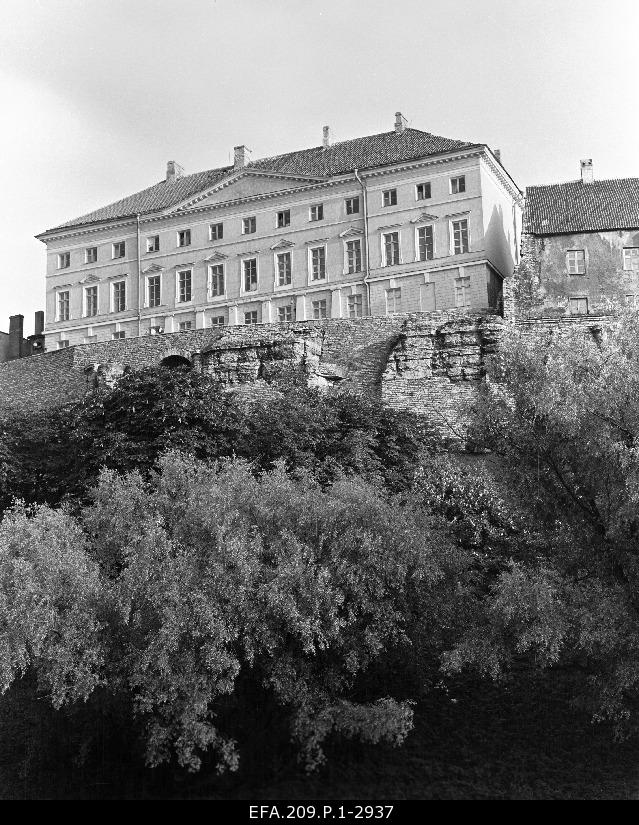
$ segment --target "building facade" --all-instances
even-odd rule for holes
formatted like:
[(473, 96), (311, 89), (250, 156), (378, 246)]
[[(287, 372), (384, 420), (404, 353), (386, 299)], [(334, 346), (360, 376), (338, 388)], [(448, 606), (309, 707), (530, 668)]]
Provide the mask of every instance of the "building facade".
[(9, 333), (0, 331), (0, 363), (44, 352), (44, 311), (36, 311), (35, 316), (35, 323), (34, 334), (24, 338), (24, 317), (20, 315), (9, 316)]
[(639, 307), (639, 178), (629, 178), (598, 181), (594, 179), (592, 160), (581, 160), (581, 180), (560, 184), (527, 187), (526, 192), (522, 241), (522, 259), (513, 281), (516, 312), (521, 317), (557, 317), (575, 315), (593, 315), (614, 313), (625, 307)]
[(499, 310), (503, 283), (517, 265), (521, 224), (520, 191), (489, 146), (448, 139), (410, 128), (398, 112), (393, 132), (332, 144), (326, 127), (322, 146), (250, 162), (247, 147), (237, 146), (233, 165), (187, 176), (175, 162), (169, 162), (165, 180), (141, 192), (38, 235), (47, 247), (46, 349), (51, 350), (77, 344), (216, 326), (382, 315), (445, 309)]

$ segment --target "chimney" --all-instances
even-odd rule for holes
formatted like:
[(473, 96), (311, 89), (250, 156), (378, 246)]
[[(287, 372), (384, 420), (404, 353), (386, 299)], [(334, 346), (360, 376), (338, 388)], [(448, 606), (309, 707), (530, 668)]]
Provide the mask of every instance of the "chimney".
[(592, 184), (594, 180), (593, 167), (593, 163), (592, 159), (583, 159), (580, 161), (581, 171), (581, 178), (582, 184)]
[(184, 173), (184, 169), (177, 162), (173, 161), (168, 161), (167, 163), (166, 180), (172, 182), (182, 177)]
[(327, 149), (330, 145), (330, 128), (328, 125), (323, 127), (323, 147)]
[(42, 335), (44, 328), (44, 311), (35, 311), (34, 335)]
[(234, 146), (234, 169), (239, 169), (245, 167), (248, 163), (251, 150), (250, 150), (244, 145)]
[(24, 318), (22, 314), (10, 316), (9, 323), (9, 337), (8, 360), (20, 358), (22, 354), (23, 344), (23, 324)]
[(499, 149), (494, 149), (493, 152), (494, 156), (496, 157), (497, 161), (501, 163), (501, 150)]
[(394, 129), (397, 134), (403, 133), (408, 123), (408, 122), (401, 112), (395, 112), (395, 122)]

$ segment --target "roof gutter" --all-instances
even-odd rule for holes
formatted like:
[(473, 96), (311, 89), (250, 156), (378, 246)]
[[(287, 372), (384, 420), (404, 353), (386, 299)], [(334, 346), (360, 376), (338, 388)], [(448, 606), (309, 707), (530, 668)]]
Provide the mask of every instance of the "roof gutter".
[(360, 185), (362, 190), (363, 202), (364, 230), (365, 246), (365, 257), (364, 255), (365, 269), (364, 282), (367, 293), (367, 300), (368, 314), (372, 315), (371, 303), (370, 270), (369, 243), (368, 205), (367, 198), (367, 189), (365, 183), (358, 173), (358, 169), (354, 169), (354, 175)]

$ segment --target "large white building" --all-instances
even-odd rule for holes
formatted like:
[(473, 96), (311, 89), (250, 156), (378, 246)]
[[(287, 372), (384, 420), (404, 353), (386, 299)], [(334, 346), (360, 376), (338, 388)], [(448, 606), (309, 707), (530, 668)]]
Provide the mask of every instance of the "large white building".
[(503, 278), (510, 276), (517, 262), (520, 227), (520, 191), (489, 146), (444, 138), (407, 127), (404, 118), (397, 112), (394, 131), (332, 144), (326, 127), (322, 146), (252, 161), (245, 146), (236, 147), (234, 165), (188, 175), (173, 161), (168, 163), (165, 179), (149, 188), (37, 235), (47, 245), (46, 350), (82, 343), (216, 325), (264, 323), (461, 308), (476, 310), (500, 307)]

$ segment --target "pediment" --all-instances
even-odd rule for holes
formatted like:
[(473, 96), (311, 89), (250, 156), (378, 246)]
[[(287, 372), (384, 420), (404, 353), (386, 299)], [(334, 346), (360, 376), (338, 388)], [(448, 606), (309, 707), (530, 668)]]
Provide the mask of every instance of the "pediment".
[(227, 260), (228, 256), (218, 251), (215, 251), (210, 255), (205, 258), (204, 261), (210, 263), (221, 262)]
[(411, 223), (429, 222), (433, 222), (438, 220), (438, 216), (432, 214), (427, 212), (423, 212), (418, 216), (412, 219), (411, 218)]
[(354, 237), (358, 237), (364, 234), (362, 229), (354, 227), (349, 227), (349, 228), (340, 233), (340, 237), (345, 238)]
[(294, 243), (286, 239), (282, 239), (270, 247), (271, 250), (276, 250), (287, 249), (295, 245)]
[(80, 284), (91, 283), (95, 283), (100, 281), (100, 279), (96, 274), (92, 273), (87, 275), (84, 278), (79, 281)]
[(153, 264), (146, 268), (147, 269), (142, 270), (142, 274), (149, 274), (158, 273), (162, 272), (162, 267), (156, 264)]

